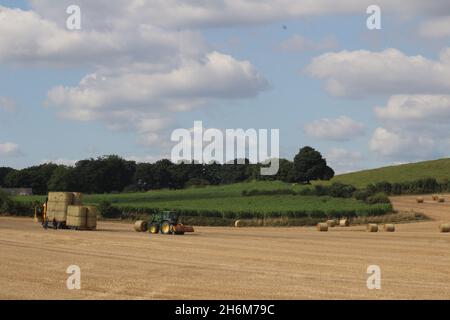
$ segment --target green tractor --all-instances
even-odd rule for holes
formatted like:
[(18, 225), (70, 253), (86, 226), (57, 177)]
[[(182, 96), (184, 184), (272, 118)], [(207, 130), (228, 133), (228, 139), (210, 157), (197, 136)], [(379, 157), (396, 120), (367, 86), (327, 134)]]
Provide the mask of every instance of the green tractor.
[(150, 221), (146, 221), (140, 220), (135, 223), (134, 227), (135, 231), (140, 232), (146, 232), (147, 230), (152, 234), (157, 234), (159, 233), (167, 235), (167, 234), (182, 235), (187, 232), (194, 232), (193, 227), (184, 225), (180, 221), (180, 214), (175, 212), (167, 211), (162, 212), (154, 215)]

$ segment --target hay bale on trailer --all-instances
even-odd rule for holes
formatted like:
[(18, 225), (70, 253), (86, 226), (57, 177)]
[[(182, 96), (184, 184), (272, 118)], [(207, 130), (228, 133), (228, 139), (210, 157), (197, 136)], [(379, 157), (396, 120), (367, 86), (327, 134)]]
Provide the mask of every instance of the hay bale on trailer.
[(326, 223), (318, 223), (316, 227), (318, 231), (323, 232), (327, 232), (328, 230), (328, 224)]
[(395, 232), (395, 225), (393, 224), (384, 224), (384, 231), (389, 232)]
[(48, 194), (47, 213), (47, 219), (51, 221), (51, 220), (55, 220), (59, 222), (63, 222), (67, 220), (67, 215), (68, 205), (72, 205), (73, 197), (73, 193), (67, 192), (51, 192)]
[(49, 192), (48, 197), (48, 202), (64, 203), (68, 205), (71, 204), (72, 204), (73, 197), (73, 193), (67, 192)]
[(148, 229), (148, 222), (141, 220), (139, 220), (135, 222), (134, 226), (134, 230), (137, 232), (146, 232)]
[(87, 225), (87, 210), (85, 207), (76, 205), (69, 205), (67, 211), (67, 216), (66, 225), (71, 228), (80, 229), (85, 229)]
[(339, 221), (339, 225), (342, 227), (346, 227), (350, 226), (350, 221), (347, 219), (342, 219)]
[(86, 228), (90, 230), (94, 230), (98, 227), (97, 226), (98, 208), (95, 206), (85, 206), (86, 210)]
[(450, 231), (450, 224), (448, 223), (443, 223), (445, 224), (441, 224), (439, 227), (440, 232), (445, 233), (449, 233)]
[(368, 224), (367, 227), (366, 231), (367, 230), (369, 232), (378, 232), (378, 225), (376, 224)]

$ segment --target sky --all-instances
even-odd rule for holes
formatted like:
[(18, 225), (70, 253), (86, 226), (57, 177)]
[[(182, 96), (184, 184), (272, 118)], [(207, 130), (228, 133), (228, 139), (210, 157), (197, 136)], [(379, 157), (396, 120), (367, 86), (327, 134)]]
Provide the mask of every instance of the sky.
[[(195, 121), (202, 121), (205, 128), (231, 129), (235, 128), (280, 129), (280, 155), (291, 160), (302, 146), (309, 145), (320, 151), (337, 173), (341, 173), (394, 164), (448, 157), (450, 144), (450, 1), (341, 0), (338, 6), (331, 0), (219, 0), (215, 1), (173, 0), (89, 0), (52, 1), (48, 0), (8, 1), (0, 0), (0, 166), (19, 168), (50, 162), (72, 165), (77, 160), (111, 154), (138, 161), (151, 162), (169, 156), (174, 143), (170, 141), (171, 132), (178, 128), (192, 128)], [(81, 8), (81, 30), (69, 30), (65, 24), (69, 16), (65, 11), (71, 4)], [(366, 22), (370, 15), (365, 11), (370, 4), (377, 4), (381, 11), (381, 29), (369, 30)]]

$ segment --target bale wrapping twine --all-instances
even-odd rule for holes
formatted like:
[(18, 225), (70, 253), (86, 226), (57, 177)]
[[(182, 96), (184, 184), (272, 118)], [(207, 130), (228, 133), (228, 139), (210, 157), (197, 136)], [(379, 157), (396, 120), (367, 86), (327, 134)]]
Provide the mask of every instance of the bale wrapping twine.
[(321, 232), (325, 232), (328, 231), (328, 224), (326, 223), (318, 223), (317, 226), (317, 230)]

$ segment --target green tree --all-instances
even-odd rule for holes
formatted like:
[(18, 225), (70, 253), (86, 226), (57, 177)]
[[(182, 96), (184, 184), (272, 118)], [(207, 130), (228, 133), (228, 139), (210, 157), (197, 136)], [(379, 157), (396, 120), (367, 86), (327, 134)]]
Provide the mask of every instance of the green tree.
[(44, 164), (27, 168), (21, 170), (17, 170), (9, 172), (4, 179), (4, 183), (6, 187), (17, 188), (33, 188), (33, 193), (42, 195), (48, 193), (47, 186), (48, 182), (52, 175), (55, 169), (58, 168), (58, 165), (49, 163), (51, 164)]
[(305, 183), (309, 184), (311, 180), (327, 180), (331, 179), (334, 175), (334, 171), (327, 165), (326, 160), (322, 157), (321, 153), (314, 149), (308, 146), (301, 148), (299, 153), (295, 156), (293, 166), (293, 178), (295, 182)]
[(74, 175), (74, 168), (64, 166), (60, 166), (54, 171), (51, 177), (48, 182), (48, 191), (56, 191), (65, 192), (76, 191), (77, 187), (76, 181)]
[(0, 167), (0, 186), (5, 186), (4, 180), (7, 175), (11, 172), (14, 172), (15, 170), (15, 169), (7, 167)]
[(133, 161), (127, 161), (115, 155), (110, 155), (93, 159), (88, 159), (77, 162), (74, 169), (72, 177), (77, 190), (78, 191), (89, 193), (108, 193), (114, 191), (121, 191), (133, 182), (133, 178), (136, 168), (136, 163)]

